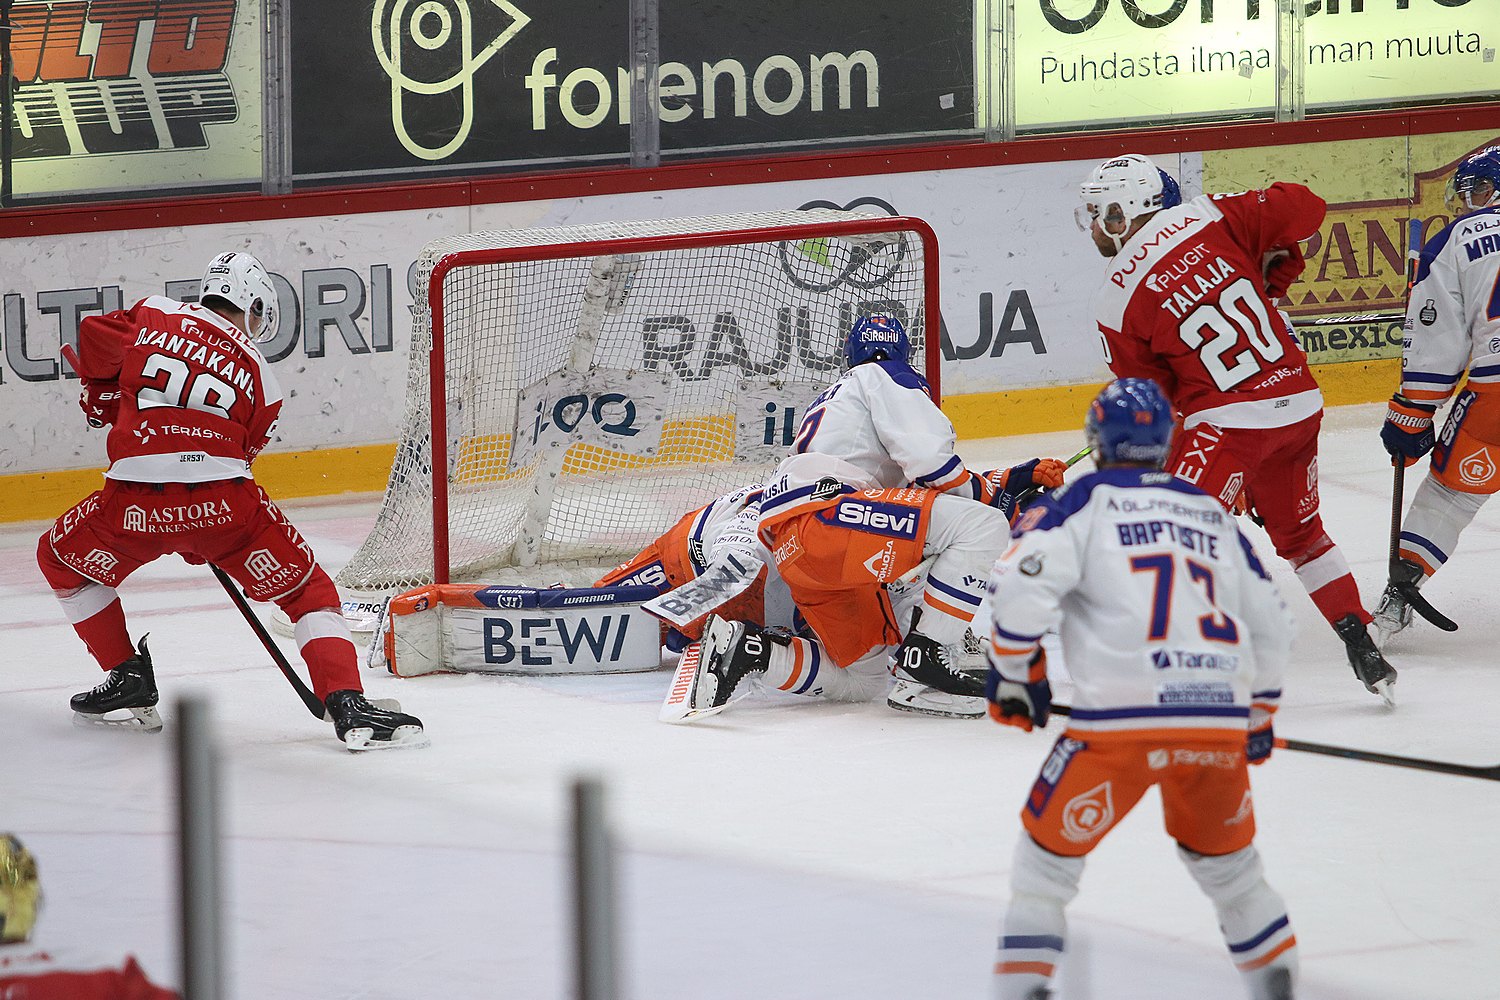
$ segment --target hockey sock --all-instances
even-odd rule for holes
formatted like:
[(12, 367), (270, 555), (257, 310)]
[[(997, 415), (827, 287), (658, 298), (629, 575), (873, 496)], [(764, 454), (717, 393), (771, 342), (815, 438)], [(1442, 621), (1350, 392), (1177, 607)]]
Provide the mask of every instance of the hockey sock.
[(1336, 545), (1325, 534), (1309, 549), (1308, 553), (1292, 563), (1297, 576), (1322, 615), (1332, 624), (1352, 613), (1363, 623), (1368, 624), (1372, 617), (1363, 607), (1357, 587), (1347, 562)]
[(115, 589), (90, 582), (74, 589), (54, 591), (65, 615), (94, 658), (104, 670), (111, 670), (135, 655), (127, 630), (122, 606)]
[(1269, 996), (1267, 979), (1272, 969), (1285, 968), (1295, 975), (1298, 963), (1297, 944), (1282, 898), (1264, 879), (1262, 861), (1253, 845), (1224, 856), (1203, 856), (1178, 846), (1179, 854), (1199, 885), (1213, 902), (1226, 945), (1253, 998), (1260, 1000)]
[(347, 623), (339, 610), (323, 609), (304, 614), (294, 622), (294, 633), (300, 654), (308, 667), (315, 693), (321, 701), (333, 690), (363, 690), (358, 668), (358, 658)]
[(1436, 481), (1429, 475), (1418, 489), (1402, 526), (1399, 549), (1400, 556), (1420, 566), (1425, 577), (1429, 577), (1446, 562), (1456, 546), (1460, 535), (1487, 499), (1488, 495), (1460, 493)]
[(770, 644), (771, 653), (769, 666), (761, 680), (767, 688), (800, 695), (821, 694), (820, 676), (827, 664), (824, 651), (816, 640), (791, 638), (786, 645), (775, 642)]
[(993, 1000), (1026, 1000), (1039, 987), (1046, 987), (1063, 952), (1066, 933), (1065, 907), (1076, 896), (1085, 861), (1080, 857), (1063, 857), (1044, 850), (1028, 835), (1023, 835), (1018, 842), (1013, 861), (1011, 881), (1011, 899), (1005, 915), (997, 953), (992, 992)]

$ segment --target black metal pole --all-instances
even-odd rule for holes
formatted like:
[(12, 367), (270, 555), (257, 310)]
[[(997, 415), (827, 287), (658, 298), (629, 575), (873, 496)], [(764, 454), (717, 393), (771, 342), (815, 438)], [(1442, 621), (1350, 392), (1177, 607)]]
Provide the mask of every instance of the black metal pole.
[(618, 997), (616, 925), (614, 907), (614, 881), (612, 849), (605, 817), (603, 784), (597, 777), (581, 777), (573, 784), (573, 890), (575, 946), (575, 1000), (614, 1000)]
[(220, 846), (220, 816), (218, 758), (207, 706), (200, 698), (183, 698), (178, 701), (176, 725), (178, 736), (177, 753), (182, 992), (183, 1000), (221, 1000), (224, 996), (224, 966), (223, 915)]

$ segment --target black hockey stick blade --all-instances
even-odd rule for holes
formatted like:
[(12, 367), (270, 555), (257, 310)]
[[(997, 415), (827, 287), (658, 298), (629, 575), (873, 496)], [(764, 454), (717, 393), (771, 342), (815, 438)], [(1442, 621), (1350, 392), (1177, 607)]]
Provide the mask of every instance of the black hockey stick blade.
[(1489, 766), (1467, 765), (1384, 753), (1298, 740), (1277, 738), (1275, 744), (1278, 748), (1368, 762), (1486, 780), (1500, 781), (1500, 764)]
[(229, 575), (217, 566), (210, 564), (211, 569), (240, 612), (262, 643), (273, 660), (295, 690), (311, 714), (319, 720), (325, 719), (326, 707), (300, 678), (250, 606), (247, 600)]
[(1458, 625), (1431, 605), (1414, 584), (1395, 584), (1395, 589), (1416, 613), (1428, 622), (1446, 632), (1458, 631)]

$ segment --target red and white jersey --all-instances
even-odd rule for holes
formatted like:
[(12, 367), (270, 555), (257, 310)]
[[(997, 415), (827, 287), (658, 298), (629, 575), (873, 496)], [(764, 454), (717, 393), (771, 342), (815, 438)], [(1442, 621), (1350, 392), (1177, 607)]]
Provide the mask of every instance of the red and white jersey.
[(1282, 671), (1290, 646), (1293, 623), (1274, 585), (1227, 511), (1212, 497), (1167, 473), (1119, 466), (1091, 473), (1041, 498), (1020, 517), (1015, 541), (996, 563), (990, 580), (991, 662), (1005, 679), (1026, 683), (1030, 655), (1046, 632), (1058, 627), (1067, 669), (1076, 686), (1070, 728), (1098, 734), (1191, 730), (1243, 737), (1252, 703), (1273, 707), (1279, 701)]
[(23, 945), (0, 947), (0, 1000), (181, 1000), (178, 993), (152, 983), (134, 958), (102, 960), (69, 952)]
[(783, 517), (798, 507), (826, 497), (814, 495), (819, 481), (827, 477), (857, 490), (893, 488), (913, 485), (989, 502), (994, 490), (983, 478), (969, 471), (955, 451), (956, 433), (950, 420), (931, 399), (925, 379), (900, 361), (876, 361), (854, 366), (810, 403), (791, 452), (766, 482), (761, 502), (762, 517)]
[(1436, 234), (1423, 248), (1407, 311), (1403, 353), (1402, 393), (1410, 399), (1439, 404), (1449, 397), (1467, 368), (1468, 382), (1474, 386), (1500, 384), (1500, 207), (1492, 207), (1459, 218)]
[(153, 295), (124, 310), (82, 320), (79, 332), (80, 376), (91, 381), (118, 381), (121, 391), (120, 411), (108, 436), (109, 478), (140, 482), (201, 482), (251, 477), (250, 463), (268, 441), (282, 404), (282, 391), (250, 337), (208, 308)]
[(1097, 319), (1110, 368), (1117, 377), (1153, 378), (1165, 390), (1188, 428), (1203, 421), (1225, 427), (1260, 428), (1287, 426), (1320, 412), (1323, 400), (1299, 345), (1264, 292), (1263, 262), (1267, 253), (1291, 247), (1316, 232), (1327, 210), (1324, 201), (1303, 185), (1278, 183), (1262, 191), (1200, 197), (1157, 213), (1114, 257), (1097, 302)]

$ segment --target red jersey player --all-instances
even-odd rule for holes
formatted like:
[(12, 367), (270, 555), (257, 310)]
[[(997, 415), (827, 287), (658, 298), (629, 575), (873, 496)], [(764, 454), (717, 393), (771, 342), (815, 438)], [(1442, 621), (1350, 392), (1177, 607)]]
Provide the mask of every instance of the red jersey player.
[(1304, 267), (1298, 241), (1316, 232), (1327, 210), (1324, 201), (1302, 184), (1276, 183), (1265, 190), (1199, 197), (1183, 204), (1176, 181), (1144, 156), (1131, 154), (1103, 162), (1081, 186), (1080, 227), (1089, 230), (1100, 254), (1113, 260), (1096, 307), (1108, 363), (1116, 376), (1154, 379), (1169, 394), (1182, 425), (1165, 468), (1235, 509), (1249, 497), (1279, 555), (1291, 563), (1312, 600), (1342, 640), (1358, 680), (1391, 705), (1396, 672), (1379, 653), (1350, 568), (1321, 522), (1317, 484), (1317, 438), (1322, 416), (1322, 396), (1285, 319), (1273, 305)]
[(110, 463), (104, 487), (65, 513), (39, 541), (38, 563), (73, 627), (108, 676), (96, 687), (71, 698), (79, 720), (160, 730), (157, 687), (144, 635), (133, 649), (115, 588), (134, 571), (166, 553), (178, 553), (192, 563), (213, 562), (237, 581), (252, 599), (276, 602), (294, 623), (296, 641), (339, 739), (355, 750), (427, 743), (419, 719), (378, 707), (363, 697), (355, 648), (335, 587), (300, 535), (251, 476), (251, 463), (268, 442), (281, 407), (281, 391), (255, 344), (276, 334), (276, 295), (262, 264), (248, 253), (223, 253), (209, 262), (197, 305), (152, 295), (127, 309), (82, 321), (76, 355), (64, 350), (82, 380), (81, 405), (91, 426), (113, 425), (106, 442)]

